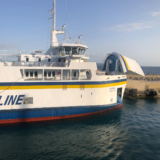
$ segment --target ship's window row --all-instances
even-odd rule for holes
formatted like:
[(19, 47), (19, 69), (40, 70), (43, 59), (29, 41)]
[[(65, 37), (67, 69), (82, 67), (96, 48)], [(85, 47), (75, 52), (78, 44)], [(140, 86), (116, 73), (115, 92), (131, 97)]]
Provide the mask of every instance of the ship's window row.
[(26, 71), (25, 74), (26, 77), (37, 77), (38, 75), (37, 71), (32, 72), (34, 71)]
[(58, 52), (60, 56), (69, 55), (84, 55), (86, 50), (85, 48), (81, 47), (60, 47), (58, 50)]
[(62, 81), (73, 80), (90, 80), (92, 76), (91, 70), (87, 69), (77, 70), (79, 69), (69, 70), (66, 69), (62, 70), (42, 70), (38, 69), (40, 70), (25, 70), (25, 77), (24, 75), (25, 80), (48, 80), (59, 81), (64, 80)]

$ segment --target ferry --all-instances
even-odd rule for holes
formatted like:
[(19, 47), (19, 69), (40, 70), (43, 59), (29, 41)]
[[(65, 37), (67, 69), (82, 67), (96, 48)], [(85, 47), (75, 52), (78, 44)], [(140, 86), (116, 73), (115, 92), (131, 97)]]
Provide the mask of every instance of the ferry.
[[(81, 42), (81, 35), (76, 43), (68, 40), (65, 40), (59, 43), (56, 36), (59, 34), (63, 34), (65, 26), (62, 26), (61, 30), (56, 30), (55, 20), (56, 16), (55, 9), (55, 5), (56, 1), (54, 0), (53, 5), (53, 27), (51, 31), (51, 46), (45, 54), (38, 53), (24, 54), (20, 53), (16, 55), (18, 61), (6, 61), (0, 60), (0, 124), (5, 123), (30, 122), (35, 121), (42, 121), (59, 119), (75, 117), (88, 115), (97, 113), (122, 106), (123, 95), (127, 81), (126, 75), (122, 72), (124, 67), (126, 73), (126, 68), (130, 70), (129, 65), (127, 61), (127, 57), (121, 56), (119, 60), (119, 54), (112, 54), (107, 57), (102, 71), (98, 71), (96, 62), (87, 62), (89, 56), (86, 52), (88, 48), (85, 44)], [(106, 67), (109, 66), (108, 70), (116, 67), (112, 67), (118, 62), (113, 63), (116, 56), (120, 65), (116, 68), (122, 70), (119, 74), (108, 74)]]

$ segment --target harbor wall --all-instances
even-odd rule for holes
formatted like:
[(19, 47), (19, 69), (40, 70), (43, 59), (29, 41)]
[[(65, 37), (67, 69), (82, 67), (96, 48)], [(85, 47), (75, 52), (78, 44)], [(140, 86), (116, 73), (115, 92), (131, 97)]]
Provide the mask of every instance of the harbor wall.
[(127, 75), (127, 84), (126, 89), (136, 89), (137, 91), (137, 97), (142, 96), (146, 96), (146, 91), (149, 90), (149, 91), (152, 90), (156, 91), (157, 94), (156, 97), (160, 97), (160, 75), (152, 75), (150, 74), (145, 76), (133, 75)]

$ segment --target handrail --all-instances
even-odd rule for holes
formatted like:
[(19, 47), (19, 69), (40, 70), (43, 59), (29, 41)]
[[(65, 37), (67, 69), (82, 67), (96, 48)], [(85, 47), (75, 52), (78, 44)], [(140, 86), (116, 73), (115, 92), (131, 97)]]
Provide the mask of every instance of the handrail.
[[(11, 62), (11, 66), (30, 66), (31, 67), (36, 66), (40, 66), (55, 67), (66, 67), (68, 63), (64, 62), (53, 62), (55, 63), (51, 62)], [(7, 63), (6, 64), (7, 66)]]
[(51, 77), (53, 76), (49, 77), (42, 77), (44, 78), (40, 77), (42, 78), (34, 77), (25, 77), (24, 80), (27, 81), (43, 80), (46, 80), (59, 81), (74, 80), (91, 80), (91, 76), (84, 76), (82, 75), (77, 77), (71, 76), (55, 76)]
[[(20, 50), (22, 51), (16, 50), (0, 50), (0, 56), (6, 56), (13, 55), (14, 56), (15, 55), (20, 56), (20, 52), (22, 54), (28, 54), (35, 53), (36, 50)], [(43, 52), (39, 54), (43, 54), (47, 52), (44, 50), (41, 51)], [(36, 54), (38, 54), (37, 52)]]
[(77, 41), (69, 39), (64, 39), (66, 40), (59, 41), (59, 43), (60, 45), (64, 43), (71, 44), (80, 44), (84, 45), (86, 44), (82, 41), (78, 42), (80, 41)]

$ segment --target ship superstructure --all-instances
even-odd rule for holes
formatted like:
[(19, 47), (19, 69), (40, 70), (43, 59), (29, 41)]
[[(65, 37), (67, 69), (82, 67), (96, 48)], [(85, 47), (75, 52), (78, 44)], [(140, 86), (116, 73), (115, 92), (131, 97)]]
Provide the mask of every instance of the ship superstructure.
[(108, 109), (121, 106), (124, 92), (127, 81), (126, 75), (122, 74), (116, 75), (107, 75), (105, 71), (99, 71), (95, 62), (87, 62), (89, 56), (85, 51), (89, 48), (81, 42), (81, 35), (77, 42), (72, 42), (65, 39), (62, 43), (58, 43), (56, 36), (58, 34), (64, 34), (64, 25), (61, 31), (57, 31), (55, 25), (55, 0), (54, 0), (53, 15), (53, 28), (51, 32), (52, 37), (50, 49), (44, 54), (38, 54), (34, 53), (30, 54), (23, 54), (15, 55), (19, 58), (17, 62), (0, 62), (0, 70), (1, 74), (0, 81), (0, 123), (9, 123), (16, 122), (35, 121), (48, 120), (72, 117), (81, 116), (104, 111)]

